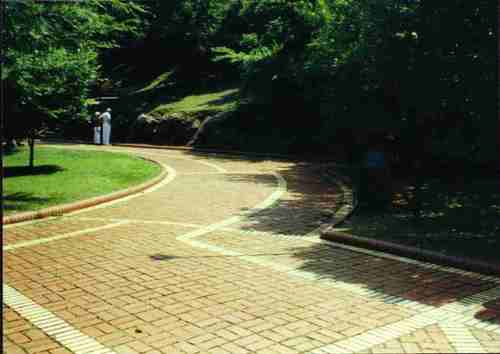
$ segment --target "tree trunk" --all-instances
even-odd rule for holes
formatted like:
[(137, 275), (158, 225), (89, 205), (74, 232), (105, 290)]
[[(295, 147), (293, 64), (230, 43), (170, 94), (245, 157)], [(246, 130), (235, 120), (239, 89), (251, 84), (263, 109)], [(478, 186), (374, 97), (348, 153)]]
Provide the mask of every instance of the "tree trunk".
[(34, 168), (34, 152), (35, 138), (33, 133), (32, 135), (30, 135), (28, 139), (29, 147), (29, 168), (32, 169)]

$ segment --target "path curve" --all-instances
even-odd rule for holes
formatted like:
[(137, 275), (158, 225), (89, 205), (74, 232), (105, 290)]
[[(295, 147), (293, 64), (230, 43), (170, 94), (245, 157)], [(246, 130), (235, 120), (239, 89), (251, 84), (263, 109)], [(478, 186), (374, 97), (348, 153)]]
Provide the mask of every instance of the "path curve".
[(500, 279), (349, 246), (332, 244), (319, 239), (319, 229), (332, 215), (323, 211), (343, 199), (338, 187), (325, 184), (319, 177), (317, 165), (296, 162), (274, 161), (208, 155), (201, 157), (191, 152), (110, 147), (109, 151), (125, 151), (153, 158), (171, 167), (172, 180), (148, 193), (55, 218), (11, 226), (4, 230), (4, 353), (61, 353), (271, 353), (498, 352), (500, 348)]
[(143, 158), (153, 162), (159, 164), (162, 169), (158, 175), (147, 181), (137, 185), (121, 190), (104, 195), (102, 195), (87, 199), (54, 206), (34, 211), (23, 212), (8, 216), (3, 217), (2, 224), (7, 225), (15, 224), (40, 219), (57, 216), (99, 205), (106, 204), (128, 198), (127, 200), (142, 193), (148, 193), (150, 189), (153, 191), (155, 186), (169, 183), (175, 176), (175, 171), (168, 166), (151, 159), (144, 157)]

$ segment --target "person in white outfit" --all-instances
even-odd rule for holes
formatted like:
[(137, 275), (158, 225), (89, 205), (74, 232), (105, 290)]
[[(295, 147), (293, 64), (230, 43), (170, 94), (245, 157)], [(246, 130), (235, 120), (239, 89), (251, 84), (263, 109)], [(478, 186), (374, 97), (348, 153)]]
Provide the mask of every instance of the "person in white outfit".
[(100, 117), (103, 123), (102, 122), (103, 136), (103, 144), (106, 145), (110, 145), (111, 124), (111, 108), (107, 108), (105, 113), (103, 113)]
[(101, 136), (101, 125), (99, 121), (100, 113), (101, 112), (96, 112), (95, 115), (93, 123), (94, 127), (94, 144), (100, 144)]

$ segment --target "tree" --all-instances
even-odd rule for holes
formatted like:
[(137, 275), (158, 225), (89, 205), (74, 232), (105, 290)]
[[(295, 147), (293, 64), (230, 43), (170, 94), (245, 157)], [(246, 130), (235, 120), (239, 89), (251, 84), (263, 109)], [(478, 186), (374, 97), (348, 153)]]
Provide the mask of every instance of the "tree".
[(21, 2), (9, 2), (5, 4), (6, 18), (2, 33), (5, 43), (4, 69), (2, 73), (2, 82), (6, 90), (7, 101), (5, 127), (6, 138), (28, 137), (30, 142), (30, 166), (33, 166), (33, 152), (34, 140), (41, 129), (57, 120), (70, 119), (82, 119), (85, 115), (85, 101), (88, 97), (90, 86), (97, 78), (99, 69), (97, 58), (100, 50), (114, 46), (116, 38), (123, 33), (134, 33), (138, 23), (134, 20), (137, 12), (142, 11), (142, 7), (119, 0), (106, 1), (100, 0), (92, 0), (85, 2), (43, 2), (29, 0)]
[(329, 13), (326, 3), (321, 0), (308, 1), (300, 0), (287, 1), (283, 0), (260, 0), (258, 1), (242, 1), (234, 2), (231, 11), (227, 12), (233, 17), (237, 16), (236, 20), (226, 21), (224, 30), (229, 31), (236, 27), (240, 32), (238, 40), (234, 42), (235, 34), (232, 32), (233, 44), (212, 48), (216, 61), (226, 60), (239, 65), (242, 73), (245, 91), (255, 98), (269, 101), (271, 93), (277, 91), (275, 85), (285, 86), (295, 80), (304, 58), (303, 54), (306, 47), (315, 33), (328, 21)]

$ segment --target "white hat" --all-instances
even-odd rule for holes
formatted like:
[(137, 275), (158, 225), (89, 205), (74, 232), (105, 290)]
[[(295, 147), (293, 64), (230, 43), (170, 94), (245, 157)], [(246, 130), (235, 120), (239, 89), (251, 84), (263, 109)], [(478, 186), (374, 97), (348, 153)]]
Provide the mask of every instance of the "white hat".
[(111, 112), (111, 108), (107, 108), (106, 111), (107, 112)]

